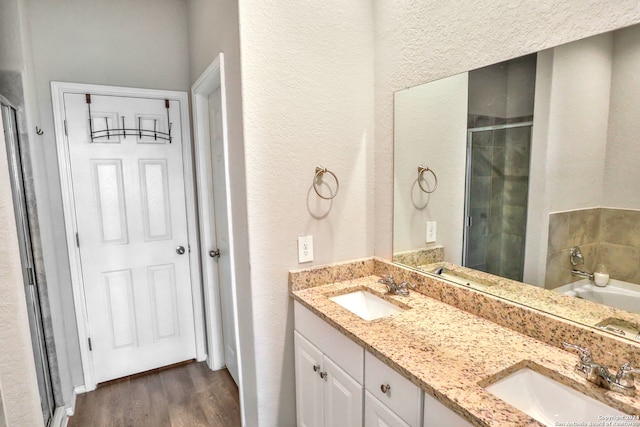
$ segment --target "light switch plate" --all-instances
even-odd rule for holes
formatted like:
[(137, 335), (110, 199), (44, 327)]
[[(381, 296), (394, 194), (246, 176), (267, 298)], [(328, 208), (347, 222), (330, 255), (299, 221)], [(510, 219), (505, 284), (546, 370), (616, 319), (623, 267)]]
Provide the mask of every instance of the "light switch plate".
[(431, 243), (436, 242), (436, 221), (427, 221), (426, 224), (426, 243)]
[(305, 236), (303, 237), (298, 237), (298, 253), (299, 263), (304, 263), (313, 261), (314, 257), (313, 250), (313, 236)]

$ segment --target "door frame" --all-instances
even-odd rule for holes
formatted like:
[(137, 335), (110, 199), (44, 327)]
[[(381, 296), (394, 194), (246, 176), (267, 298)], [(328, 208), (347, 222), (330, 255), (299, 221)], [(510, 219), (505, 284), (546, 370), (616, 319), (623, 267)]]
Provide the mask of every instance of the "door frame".
[(177, 101), (179, 105), (182, 136), (182, 157), (185, 188), (190, 270), (197, 360), (201, 361), (206, 359), (205, 327), (199, 257), (190, 255), (199, 253), (197, 230), (196, 206), (190, 131), (188, 96), (187, 92), (121, 87), (51, 81), (51, 87), (57, 154), (63, 206), (67, 252), (71, 273), (71, 280), (84, 380), (84, 387), (76, 387), (77, 392), (89, 392), (97, 387), (92, 356), (88, 345), (89, 326), (80, 258), (80, 250), (76, 243), (77, 225), (71, 173), (71, 165), (68, 139), (65, 133), (64, 94), (82, 94), (89, 93), (97, 95), (132, 97)]
[(242, 368), (239, 342), (237, 307), (235, 257), (229, 165), (228, 134), (224, 63), (224, 54), (220, 53), (195, 82), (191, 88), (194, 142), (196, 165), (197, 192), (199, 202), (199, 215), (201, 256), (206, 317), (208, 356), (207, 363), (210, 369), (217, 370), (225, 366), (224, 342), (222, 328), (222, 312), (220, 294), (220, 285), (207, 252), (215, 246), (215, 222), (214, 213), (209, 208), (208, 203), (204, 203), (212, 194), (213, 190), (211, 184), (212, 174), (209, 117), (209, 103), (208, 98), (216, 89), (220, 88), (221, 96), (223, 150), (225, 161), (225, 179), (227, 210), (231, 274), (231, 292), (233, 304), (233, 313), (238, 371), (240, 382), (242, 377)]

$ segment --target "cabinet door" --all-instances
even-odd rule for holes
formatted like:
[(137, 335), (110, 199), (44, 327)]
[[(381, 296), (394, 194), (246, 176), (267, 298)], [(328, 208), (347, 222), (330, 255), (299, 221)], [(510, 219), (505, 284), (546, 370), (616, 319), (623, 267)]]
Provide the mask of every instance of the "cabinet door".
[(471, 423), (470, 423), (448, 408), (426, 393), (424, 395), (424, 427), (473, 427)]
[(319, 375), (322, 364), (322, 353), (314, 346), (297, 332), (294, 332), (295, 363), (297, 427), (323, 427), (323, 382)]
[(353, 379), (330, 359), (324, 356), (324, 372), (326, 372), (324, 388), (325, 427), (353, 427), (362, 426), (363, 412), (363, 386)]
[(365, 391), (365, 422), (364, 427), (411, 427), (406, 423), (402, 419), (369, 393), (368, 391)]

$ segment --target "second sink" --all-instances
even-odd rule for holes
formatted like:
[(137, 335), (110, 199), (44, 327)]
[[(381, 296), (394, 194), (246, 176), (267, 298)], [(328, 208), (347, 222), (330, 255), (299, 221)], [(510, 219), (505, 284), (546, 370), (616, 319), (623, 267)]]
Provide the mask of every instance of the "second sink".
[(487, 391), (522, 411), (538, 421), (548, 426), (557, 426), (569, 422), (580, 423), (575, 425), (596, 425), (588, 422), (597, 422), (607, 426), (606, 421), (617, 420), (623, 420), (628, 423), (623, 425), (640, 425), (624, 413), (600, 402), (529, 368), (523, 368), (504, 378), (490, 385), (485, 387)]
[(402, 312), (404, 309), (393, 304), (367, 291), (360, 290), (351, 293), (330, 297), (330, 299), (346, 309), (357, 315), (363, 319), (368, 321), (377, 319)]

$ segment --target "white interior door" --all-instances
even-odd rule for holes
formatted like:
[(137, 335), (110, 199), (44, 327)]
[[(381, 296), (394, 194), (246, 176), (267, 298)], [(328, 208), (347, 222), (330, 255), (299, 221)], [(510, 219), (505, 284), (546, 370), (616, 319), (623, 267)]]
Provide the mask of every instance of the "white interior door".
[(212, 205), (209, 210), (214, 213), (215, 223), (215, 236), (216, 248), (210, 248), (218, 251), (217, 261), (212, 258), (211, 262), (217, 262), (217, 273), (220, 292), (220, 297), (225, 364), (234, 380), (238, 383), (238, 366), (236, 350), (235, 327), (233, 312), (232, 281), (230, 252), (228, 210), (226, 189), (225, 164), (221, 94), (221, 90), (219, 86), (208, 96), (209, 106), (209, 129), (211, 153), (212, 182), (213, 196), (210, 201)]
[[(91, 96), (91, 117), (85, 95), (64, 93), (64, 101), (79, 247), (91, 350), (96, 383), (194, 358), (196, 354), (182, 150), (180, 111), (176, 101), (170, 102), (167, 110), (164, 100), (117, 96)], [(135, 129), (139, 126), (149, 131), (168, 132), (171, 121), (172, 142), (133, 131), (123, 136), (112, 135), (115, 128)], [(90, 139), (90, 129), (106, 137)]]

